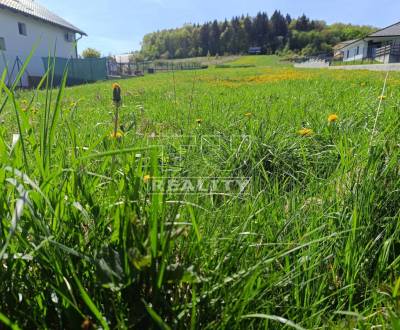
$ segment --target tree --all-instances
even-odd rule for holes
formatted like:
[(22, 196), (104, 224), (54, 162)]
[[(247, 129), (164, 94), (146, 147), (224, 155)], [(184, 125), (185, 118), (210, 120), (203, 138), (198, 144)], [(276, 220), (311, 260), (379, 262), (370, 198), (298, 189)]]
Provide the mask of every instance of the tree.
[(286, 19), (287, 24), (290, 25), (292, 21), (292, 19), (290, 15), (288, 14), (287, 14), (285, 19)]
[(295, 25), (296, 30), (306, 32), (312, 30), (312, 25), (309, 18), (304, 14), (296, 20)]
[(265, 52), (266, 51), (270, 48), (271, 35), (270, 34), (270, 25), (268, 15), (265, 13), (260, 13), (262, 12), (258, 13), (254, 20), (253, 25), (255, 40), (255, 45), (253, 46), (258, 46), (263, 48)]
[(129, 62), (132, 63), (140, 62), (144, 61), (144, 58), (142, 53), (137, 51), (134, 52), (133, 51), (129, 57)]
[(223, 31), (222, 31), (220, 39), (221, 47), (221, 54), (227, 55), (230, 54), (230, 49), (229, 45), (230, 45), (231, 34), (230, 27), (228, 27)]
[(255, 44), (255, 38), (253, 26), (253, 22), (251, 18), (247, 15), (244, 19), (243, 24), (246, 35), (247, 42), (249, 47), (253, 46), (257, 46)]
[(216, 19), (212, 24), (211, 26), (209, 42), (209, 47), (210, 51), (213, 56), (219, 53), (220, 51), (220, 37), (221, 33), (218, 21)]
[(85, 58), (100, 58), (101, 56), (101, 52), (93, 48), (86, 48), (82, 53), (82, 57)]
[(355, 26), (347, 24), (339, 24), (327, 25), (325, 21), (311, 20), (305, 15), (293, 20), (289, 15), (284, 16), (281, 12), (275, 11), (270, 18), (266, 12), (260, 12), (254, 17), (244, 15), (233, 17), (230, 21), (226, 20), (220, 22), (216, 20), (202, 24), (186, 24), (180, 28), (164, 30), (148, 34), (144, 36), (140, 53), (142, 58), (151, 60), (160, 58), (167, 59), (203, 56), (214, 56), (218, 54), (239, 54), (246, 53), (250, 47), (262, 47), (264, 53), (308, 54), (332, 53), (332, 47), (341, 41), (360, 38), (371, 33), (374, 29), (368, 26)]
[(241, 39), (240, 41), (241, 33), (241, 23), (239, 17), (233, 17), (230, 24), (231, 26), (232, 32), (230, 44), (229, 49), (230, 49), (230, 53), (235, 54), (241, 54), (239, 53), (244, 50), (240, 47), (241, 45)]
[(274, 51), (279, 50), (283, 48), (286, 42), (288, 34), (288, 26), (287, 22), (285, 18), (280, 12), (281, 11), (275, 11), (271, 17), (270, 21), (271, 27), (271, 33), (273, 37), (271, 41), (272, 50)]
[(200, 47), (202, 51), (202, 56), (206, 56), (209, 51), (209, 47), (210, 31), (209, 23), (207, 23), (203, 25), (200, 30), (200, 37), (199, 35), (200, 43)]

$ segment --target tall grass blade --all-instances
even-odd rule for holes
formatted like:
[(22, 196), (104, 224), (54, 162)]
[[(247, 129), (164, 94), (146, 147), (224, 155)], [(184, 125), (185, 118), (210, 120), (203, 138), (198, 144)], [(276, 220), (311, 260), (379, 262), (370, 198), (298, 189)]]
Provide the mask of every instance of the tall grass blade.
[(100, 323), (105, 330), (109, 330), (110, 329), (108, 323), (87, 293), (82, 284), (79, 280), (75, 272), (71, 263), (70, 264), (70, 268), (72, 272), (72, 274), (80, 292), (82, 298), (85, 303)]

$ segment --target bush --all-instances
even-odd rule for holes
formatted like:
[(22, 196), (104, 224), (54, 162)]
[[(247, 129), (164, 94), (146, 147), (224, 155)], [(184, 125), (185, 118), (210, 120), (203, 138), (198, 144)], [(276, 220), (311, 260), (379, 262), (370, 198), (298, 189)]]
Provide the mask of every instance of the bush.
[(100, 58), (101, 56), (101, 52), (93, 48), (86, 48), (82, 53), (83, 58)]

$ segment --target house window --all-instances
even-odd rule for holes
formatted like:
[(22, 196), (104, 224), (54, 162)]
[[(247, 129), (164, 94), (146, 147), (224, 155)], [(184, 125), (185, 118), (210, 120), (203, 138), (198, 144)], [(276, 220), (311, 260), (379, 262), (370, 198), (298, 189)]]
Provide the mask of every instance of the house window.
[(21, 35), (27, 36), (27, 32), (26, 25), (25, 23), (20, 23), (19, 21), (18, 26), (20, 36)]
[(0, 51), (4, 51), (6, 50), (5, 39), (1, 37), (0, 38)]
[(356, 55), (359, 55), (360, 51), (360, 47), (358, 46), (356, 51)]
[(65, 33), (64, 38), (65, 36), (65, 41), (70, 42), (74, 42), (75, 40), (75, 34), (70, 32), (66, 32), (68, 33)]
[(350, 56), (350, 50), (347, 50), (347, 52), (346, 57), (349, 58)]

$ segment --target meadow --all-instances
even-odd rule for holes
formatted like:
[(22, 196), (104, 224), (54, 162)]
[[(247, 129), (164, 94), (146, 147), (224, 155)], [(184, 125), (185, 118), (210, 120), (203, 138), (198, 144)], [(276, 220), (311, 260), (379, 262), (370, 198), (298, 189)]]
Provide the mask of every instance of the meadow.
[[(119, 139), (113, 136), (112, 82), (40, 91), (13, 91), (1, 86), (0, 107), (0, 328), (23, 329), (189, 329), (400, 329), (400, 230), (399, 221), (400, 199), (400, 74), (381, 72), (295, 69), (275, 57), (241, 57), (226, 67), (195, 71), (163, 73), (121, 81), (122, 99)], [(204, 190), (186, 183), (192, 178), (202, 178), (206, 182), (245, 177), (248, 183), (242, 190), (235, 186)], [(172, 180), (185, 183), (177, 189), (167, 189)], [(152, 183), (164, 177), (161, 186)]]

